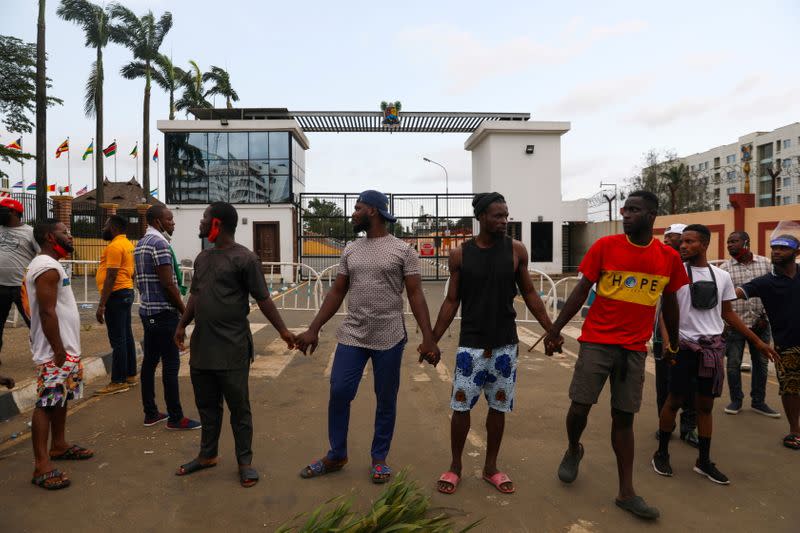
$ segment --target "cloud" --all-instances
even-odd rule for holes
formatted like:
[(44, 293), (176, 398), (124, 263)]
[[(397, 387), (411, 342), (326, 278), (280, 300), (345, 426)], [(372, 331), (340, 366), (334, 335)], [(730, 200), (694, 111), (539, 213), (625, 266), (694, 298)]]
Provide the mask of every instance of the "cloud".
[(628, 100), (634, 95), (639, 94), (651, 86), (654, 81), (653, 76), (649, 74), (642, 74), (618, 79), (600, 80), (583, 85), (574, 89), (560, 100), (551, 105), (544, 107), (538, 114), (565, 115), (572, 116), (591, 113), (602, 110), (608, 109), (611, 105)]
[[(583, 20), (572, 18), (552, 41), (560, 44), (552, 45), (537, 41), (527, 36), (519, 36), (493, 43), (483, 41), (471, 33), (448, 26), (430, 25), (400, 31), (396, 37), (401, 46), (411, 48), (415, 57), (427, 57), (442, 65), (445, 77), (448, 81), (447, 90), (454, 93), (461, 93), (471, 88), (481, 81), (495, 76), (518, 72), (522, 69), (535, 65), (548, 64), (563, 64), (580, 55), (598, 42), (609, 38), (643, 31), (648, 24), (640, 20), (622, 21), (612, 26), (596, 26), (582, 31)], [(476, 76), (476, 71), (482, 75)]]

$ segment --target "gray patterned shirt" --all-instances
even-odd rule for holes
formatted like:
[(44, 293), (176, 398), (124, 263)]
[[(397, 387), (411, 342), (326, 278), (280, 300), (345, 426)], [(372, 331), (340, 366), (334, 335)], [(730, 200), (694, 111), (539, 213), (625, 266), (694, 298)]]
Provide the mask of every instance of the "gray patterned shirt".
[[(746, 283), (760, 276), (769, 274), (772, 270), (771, 262), (765, 257), (753, 254), (753, 260), (748, 263), (742, 263), (733, 258), (727, 260), (720, 265), (721, 269), (727, 271), (731, 276), (735, 288), (739, 288)], [(732, 302), (733, 308), (748, 328), (753, 327), (756, 320), (766, 312), (760, 299), (755, 297), (746, 300), (738, 299)]]
[(360, 238), (347, 244), (340, 259), (338, 273), (349, 277), (348, 304), (348, 313), (337, 332), (337, 341), (342, 344), (377, 350), (387, 350), (406, 338), (406, 333), (403, 315), (404, 308), (403, 295), (405, 277), (420, 274), (420, 266), (416, 251), (405, 242), (389, 234), (388, 236), (376, 238)]

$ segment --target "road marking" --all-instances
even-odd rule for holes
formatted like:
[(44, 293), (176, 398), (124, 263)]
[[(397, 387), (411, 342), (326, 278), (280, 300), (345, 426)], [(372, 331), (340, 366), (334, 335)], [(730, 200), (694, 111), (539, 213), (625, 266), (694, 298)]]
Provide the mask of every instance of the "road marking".
[[(486, 449), (486, 444), (482, 437), (475, 433), (472, 428), (468, 431), (467, 439), (470, 444), (476, 448), (482, 449)], [(452, 412), (448, 414), (448, 418), (452, 419)]]
[(451, 382), (450, 372), (444, 362), (440, 360), (440, 361), (435, 368), (437, 373), (440, 380), (444, 382)]
[(429, 376), (425, 373), (416, 373), (412, 376), (412, 380), (416, 382), (430, 382), (431, 380)]
[(334, 348), (329, 357), (328, 363), (324, 372), (324, 376), (326, 377), (330, 377), (334, 360), (336, 349)]

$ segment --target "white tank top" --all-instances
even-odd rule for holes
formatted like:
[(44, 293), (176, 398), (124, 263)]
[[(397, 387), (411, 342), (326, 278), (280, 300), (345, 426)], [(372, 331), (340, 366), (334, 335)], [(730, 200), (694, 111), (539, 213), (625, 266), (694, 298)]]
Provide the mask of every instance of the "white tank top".
[(50, 256), (44, 255), (38, 255), (30, 262), (25, 280), (31, 315), (30, 341), (34, 364), (42, 364), (52, 361), (54, 354), (52, 347), (43, 332), (39, 312), (39, 305), (36, 292), (36, 279), (43, 274), (51, 270), (57, 271), (59, 275), (56, 309), (61, 339), (65, 349), (68, 354), (79, 357), (81, 353), (80, 340), (80, 316), (74, 295), (70, 284), (70, 280), (61, 264)]

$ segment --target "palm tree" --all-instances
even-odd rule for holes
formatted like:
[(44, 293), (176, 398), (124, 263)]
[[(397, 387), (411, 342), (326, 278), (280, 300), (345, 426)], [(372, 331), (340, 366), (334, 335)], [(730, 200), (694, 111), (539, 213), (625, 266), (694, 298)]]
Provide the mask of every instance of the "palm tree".
[(113, 41), (130, 49), (134, 55), (134, 60), (121, 68), (121, 75), (127, 79), (145, 78), (143, 110), (143, 140), (142, 147), (144, 155), (143, 174), (143, 181), (142, 185), (146, 193), (150, 190), (149, 163), (150, 145), (149, 126), (151, 82), (154, 62), (160, 57), (159, 49), (166, 35), (172, 27), (172, 16), (170, 12), (165, 12), (157, 22), (151, 10), (139, 18), (133, 12), (119, 3), (113, 3), (110, 7), (110, 12), (113, 19), (118, 19), (122, 24), (112, 24), (110, 30), (110, 36)]
[(212, 108), (212, 104), (205, 99), (206, 94), (203, 87), (203, 75), (200, 68), (195, 61), (190, 60), (190, 71), (186, 75), (183, 81), (184, 91), (180, 98), (175, 104), (176, 110), (180, 111), (185, 110), (188, 115), (188, 110), (192, 108)]
[(202, 78), (203, 82), (213, 81), (214, 85), (207, 91), (206, 96), (211, 95), (219, 95), (226, 98), (226, 107), (232, 110), (232, 101), (239, 101), (238, 95), (231, 85), (229, 73), (225, 70), (219, 67), (211, 66), (211, 70), (203, 74)]
[(47, 218), (47, 170), (46, 147), (46, 117), (47, 99), (46, 90), (47, 86), (46, 67), (45, 24), (45, 0), (39, 0), (38, 12), (36, 61), (36, 73), (35, 92), (36, 114), (36, 217), (39, 221)]
[(176, 90), (183, 84), (187, 74), (183, 69), (174, 65), (169, 57), (161, 53), (155, 61), (156, 67), (151, 74), (154, 81), (169, 94), (169, 120), (174, 120), (175, 116), (175, 100), (174, 95)]
[(94, 4), (86, 0), (62, 0), (56, 14), (65, 20), (77, 23), (85, 32), (85, 46), (96, 48), (96, 60), (93, 62), (85, 88), (84, 111), (88, 117), (94, 116), (96, 120), (95, 144), (96, 150), (95, 164), (96, 174), (96, 201), (97, 205), (104, 203), (104, 185), (103, 158), (99, 151), (103, 149), (103, 84), (104, 80), (103, 61), (103, 49), (108, 43), (110, 14), (107, 8)]
[(670, 214), (676, 214), (676, 205), (677, 193), (681, 185), (685, 183), (689, 177), (688, 169), (684, 163), (678, 163), (680, 164), (669, 167), (666, 171), (662, 171), (660, 175), (666, 181), (666, 185), (670, 193)]

